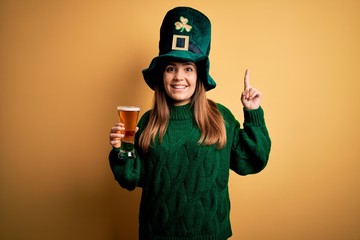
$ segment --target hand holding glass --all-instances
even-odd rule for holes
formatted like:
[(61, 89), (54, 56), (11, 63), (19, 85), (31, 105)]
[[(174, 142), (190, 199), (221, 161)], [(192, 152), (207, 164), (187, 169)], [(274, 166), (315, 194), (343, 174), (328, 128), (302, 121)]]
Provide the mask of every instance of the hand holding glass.
[(119, 122), (124, 124), (124, 126), (125, 130), (120, 132), (125, 136), (121, 139), (120, 154), (124, 154), (130, 157), (135, 157), (134, 141), (137, 124), (140, 109), (139, 107), (129, 106), (118, 106), (117, 109), (118, 110)]

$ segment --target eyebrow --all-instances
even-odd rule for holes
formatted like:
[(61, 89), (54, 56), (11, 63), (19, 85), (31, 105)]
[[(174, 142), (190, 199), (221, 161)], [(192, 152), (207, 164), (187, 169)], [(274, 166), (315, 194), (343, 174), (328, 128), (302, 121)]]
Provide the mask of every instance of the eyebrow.
[(170, 62), (166, 65), (173, 65), (180, 64), (184, 66), (187, 65), (195, 66), (195, 63), (191, 62)]

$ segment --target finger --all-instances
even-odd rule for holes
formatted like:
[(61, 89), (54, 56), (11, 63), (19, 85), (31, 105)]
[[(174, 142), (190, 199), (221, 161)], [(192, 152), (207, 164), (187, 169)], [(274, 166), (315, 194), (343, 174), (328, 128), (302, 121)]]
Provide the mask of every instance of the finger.
[(122, 126), (115, 126), (111, 128), (111, 133), (116, 133), (120, 131), (124, 131), (126, 129)]
[(121, 139), (111, 139), (110, 142), (112, 145), (118, 143), (122, 142), (121, 141)]
[(248, 68), (247, 70), (246, 68), (244, 79), (244, 90), (246, 91), (250, 89), (249, 73), (249, 72)]
[(110, 144), (114, 147), (120, 147), (121, 143), (120, 140), (112, 140), (114, 141), (110, 141)]
[(121, 127), (112, 127), (110, 133), (116, 133), (120, 131), (121, 131), (120, 128)]
[(248, 91), (248, 98), (249, 100), (253, 98), (255, 96), (256, 92), (256, 90), (252, 88), (251, 87)]
[(118, 133), (111, 133), (110, 136), (110, 140), (112, 140), (122, 138), (124, 137), (124, 134)]
[(248, 91), (243, 91), (241, 95), (241, 97), (243, 100), (247, 100), (247, 97)]
[(259, 92), (259, 91), (255, 89), (251, 89), (249, 99), (253, 99), (259, 97), (261, 97), (261, 92)]

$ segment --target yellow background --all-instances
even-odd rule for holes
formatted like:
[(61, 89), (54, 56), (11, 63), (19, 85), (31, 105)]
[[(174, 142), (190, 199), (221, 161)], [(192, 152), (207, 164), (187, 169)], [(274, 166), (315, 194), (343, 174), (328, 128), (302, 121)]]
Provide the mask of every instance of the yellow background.
[(167, 10), (179, 5), (192, 6), (202, 11), (212, 20), (213, 28), (210, 72), (219, 86), (208, 93), (208, 97), (227, 106), (242, 123), (243, 117), (239, 96), (243, 88), (243, 72), (249, 67), (251, 84), (263, 92), (262, 104), (273, 143), (269, 165), (261, 174), (244, 177), (231, 174), (230, 185), (232, 208), (233, 239), (255, 240), (262, 239), (286, 240), (291, 239), (360, 239), (360, 142), (359, 138), (360, 102), (360, 0), (315, 0), (195, 1), (151, 1), (79, 0), (75, 1), (21, 0), (0, 0), (0, 238), (5, 240), (20, 239), (84, 239), (93, 240), (136, 239), (138, 207), (141, 190), (130, 192), (120, 188), (113, 178), (107, 158), (110, 147), (108, 139), (109, 128), (117, 121), (116, 105), (139, 105), (144, 113), (151, 105), (153, 92), (148, 88), (142, 78), (141, 72), (158, 53), (157, 48), (160, 24)]

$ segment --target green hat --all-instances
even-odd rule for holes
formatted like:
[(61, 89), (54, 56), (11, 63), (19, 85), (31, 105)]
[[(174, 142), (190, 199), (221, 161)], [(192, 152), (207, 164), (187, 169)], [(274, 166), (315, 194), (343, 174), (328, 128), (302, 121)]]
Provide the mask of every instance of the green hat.
[(163, 65), (169, 60), (189, 61), (193, 62), (197, 65), (199, 78), (204, 82), (205, 89), (208, 91), (216, 87), (216, 83), (209, 74), (209, 70), (210, 64), (208, 55), (210, 51), (211, 33), (211, 24), (209, 19), (202, 13), (190, 7), (177, 7), (167, 12), (165, 16), (160, 29), (159, 55), (151, 61), (149, 68), (143, 70), (142, 72), (145, 80), (149, 87), (154, 90), (158, 77), (162, 76)]

